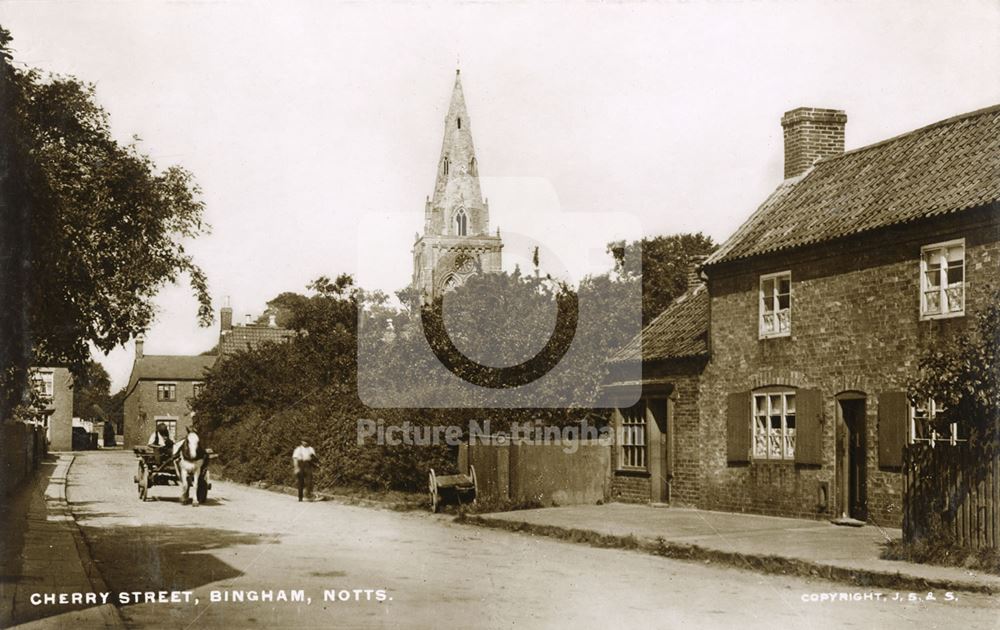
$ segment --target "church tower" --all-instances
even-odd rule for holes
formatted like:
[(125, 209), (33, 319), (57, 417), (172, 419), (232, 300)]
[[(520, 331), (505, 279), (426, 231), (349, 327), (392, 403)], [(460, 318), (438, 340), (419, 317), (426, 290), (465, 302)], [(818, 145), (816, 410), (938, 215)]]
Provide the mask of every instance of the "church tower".
[(494, 235), (490, 234), (488, 203), (482, 197), (470, 121), (467, 111), (460, 78), (460, 71), (456, 69), (456, 76), (444, 129), (444, 135), (433, 194), (425, 203), (424, 235), (417, 235), (413, 250), (414, 270), (412, 283), (426, 301), (462, 284), (475, 273), (493, 273), (500, 272), (502, 243), (498, 229)]

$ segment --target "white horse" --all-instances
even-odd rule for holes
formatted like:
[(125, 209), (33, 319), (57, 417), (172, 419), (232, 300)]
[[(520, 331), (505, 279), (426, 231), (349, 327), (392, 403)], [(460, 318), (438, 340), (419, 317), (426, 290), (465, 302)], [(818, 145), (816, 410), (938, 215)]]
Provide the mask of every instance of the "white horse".
[(194, 431), (189, 429), (186, 437), (174, 444), (173, 450), (177, 475), (182, 488), (182, 504), (186, 505), (191, 502), (190, 492), (193, 485), (195, 489), (193, 504), (198, 507), (199, 503), (198, 483), (203, 482), (203, 477), (208, 461), (208, 453), (199, 445), (199, 437)]

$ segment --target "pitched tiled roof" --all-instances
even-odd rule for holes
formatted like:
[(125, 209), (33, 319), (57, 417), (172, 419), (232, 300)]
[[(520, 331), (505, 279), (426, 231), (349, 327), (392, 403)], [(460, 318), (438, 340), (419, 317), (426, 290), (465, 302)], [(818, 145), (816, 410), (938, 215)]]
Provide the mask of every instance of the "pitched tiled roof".
[(219, 354), (226, 355), (258, 347), (264, 343), (280, 343), (295, 335), (294, 331), (282, 328), (265, 325), (250, 324), (241, 326), (235, 326), (229, 330), (223, 331), (220, 339)]
[(818, 162), (806, 174), (783, 182), (738, 231), (705, 262), (710, 265), (829, 240), (879, 228), (985, 205), (1000, 200), (1000, 104), (949, 119), (882, 142)]
[(699, 283), (694, 289), (690, 289), (675, 300), (658, 316), (610, 359), (617, 362), (679, 358), (702, 356), (708, 353), (707, 333), (709, 322), (709, 297), (706, 287)]

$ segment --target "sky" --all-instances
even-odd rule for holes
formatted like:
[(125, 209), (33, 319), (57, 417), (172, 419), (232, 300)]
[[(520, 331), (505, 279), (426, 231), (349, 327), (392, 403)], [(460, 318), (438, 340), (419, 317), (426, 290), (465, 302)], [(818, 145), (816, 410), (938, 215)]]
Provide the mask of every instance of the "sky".
[[(162, 167), (178, 163), (196, 174), (213, 231), (187, 246), (207, 274), (216, 308), (228, 298), (238, 318), (263, 311), (266, 301), (283, 291), (301, 291), (316, 276), (353, 272), (363, 286), (392, 292), (410, 281), (413, 234), (422, 227), (424, 198), (431, 195), (454, 72), (459, 65), (492, 225), (513, 236), (534, 231), (575, 278), (608, 264), (602, 246), (612, 239), (700, 231), (720, 242), (726, 239), (782, 179), (781, 113), (798, 106), (840, 108), (847, 112), (846, 145), (854, 149), (1000, 100), (1000, 4), (996, 0), (931, 2), (782, 1), (597, 3), (289, 2), (59, 2), (6, 0), (0, 4), (0, 24), (12, 31), (17, 62), (91, 81), (119, 139), (142, 138), (140, 147)], [(197, 327), (197, 305), (187, 285), (166, 286), (157, 297), (158, 318), (145, 337), (147, 354), (194, 354), (213, 347), (219, 329)], [(126, 383), (135, 351), (131, 343), (107, 356), (97, 354), (117, 389)], [(505, 267), (526, 260), (531, 253), (507, 246)]]

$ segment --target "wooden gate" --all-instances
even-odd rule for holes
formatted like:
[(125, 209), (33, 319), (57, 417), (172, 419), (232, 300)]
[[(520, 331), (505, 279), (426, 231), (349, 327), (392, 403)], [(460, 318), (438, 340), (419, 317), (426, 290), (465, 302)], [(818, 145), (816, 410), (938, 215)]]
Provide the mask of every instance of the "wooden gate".
[(934, 448), (926, 443), (913, 443), (904, 448), (904, 510), (903, 529), (904, 539), (910, 542), (928, 538), (938, 529), (960, 546), (974, 549), (987, 548), (1000, 548), (1000, 515), (997, 508), (1000, 503), (1000, 448), (979, 448), (963, 443), (953, 445), (939, 442)]

